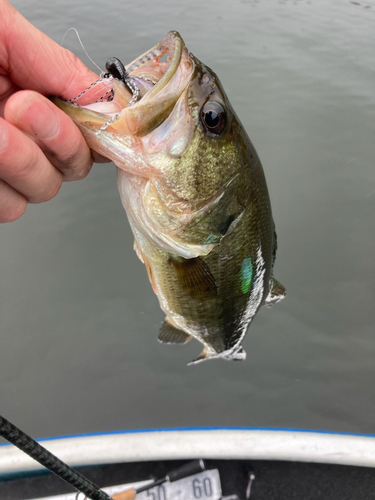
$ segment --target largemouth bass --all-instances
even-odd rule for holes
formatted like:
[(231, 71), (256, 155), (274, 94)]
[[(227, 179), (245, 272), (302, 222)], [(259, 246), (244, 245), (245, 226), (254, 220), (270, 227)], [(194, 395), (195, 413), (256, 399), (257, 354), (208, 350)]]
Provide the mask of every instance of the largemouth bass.
[[(151, 49), (125, 67), (115, 57), (107, 62), (108, 73), (89, 90), (68, 103), (54, 97), (54, 102), (75, 121), (92, 149), (111, 159), (117, 166), (119, 192), (135, 238), (135, 250), (146, 268), (153, 289), (166, 316), (158, 338), (163, 343), (184, 343), (194, 337), (205, 346), (195, 362), (211, 358), (244, 359), (246, 355), (241, 344), (251, 321), (262, 304), (270, 305), (285, 296), (285, 289), (272, 277), (276, 251), (276, 236), (266, 182), (259, 157), (230, 104), (216, 74), (189, 52), (179, 34), (172, 31)], [(160, 60), (167, 53), (167, 62)]]

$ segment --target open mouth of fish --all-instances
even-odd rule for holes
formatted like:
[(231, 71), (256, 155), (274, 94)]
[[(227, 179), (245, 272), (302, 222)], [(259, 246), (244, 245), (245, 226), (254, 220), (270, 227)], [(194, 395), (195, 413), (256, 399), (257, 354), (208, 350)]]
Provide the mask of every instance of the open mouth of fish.
[[(194, 68), (194, 63), (179, 33), (171, 30), (160, 42), (126, 66), (122, 65), (121, 61), (115, 58), (110, 58), (107, 62), (108, 73), (102, 74), (100, 79), (75, 98), (64, 102), (58, 98), (53, 98), (54, 102), (71, 116), (77, 123), (98, 134), (107, 129), (122, 135), (142, 136), (146, 135), (160, 125), (168, 116), (190, 81)], [(167, 58), (165, 62), (161, 60), (166, 54)]]

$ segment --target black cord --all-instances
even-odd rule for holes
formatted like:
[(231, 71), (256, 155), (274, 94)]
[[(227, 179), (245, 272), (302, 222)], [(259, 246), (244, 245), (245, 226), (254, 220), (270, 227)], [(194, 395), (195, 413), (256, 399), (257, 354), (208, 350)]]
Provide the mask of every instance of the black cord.
[(84, 494), (89, 498), (93, 500), (113, 500), (104, 491), (100, 490), (98, 486), (85, 477), (79, 472), (75, 470), (63, 462), (34, 440), (10, 422), (0, 415), (0, 435), (15, 446), (55, 474), (67, 482), (80, 492)]

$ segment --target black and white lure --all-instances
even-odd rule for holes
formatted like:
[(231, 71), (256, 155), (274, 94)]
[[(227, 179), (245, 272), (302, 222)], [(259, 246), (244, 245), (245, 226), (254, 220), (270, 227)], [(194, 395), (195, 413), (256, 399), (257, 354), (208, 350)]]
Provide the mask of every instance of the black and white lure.
[(112, 77), (119, 80), (123, 82), (126, 87), (132, 92), (133, 96), (128, 105), (128, 106), (132, 104), (137, 101), (140, 93), (138, 86), (136, 84), (134, 79), (130, 77), (125, 68), (122, 62), (116, 57), (110, 57), (107, 61), (105, 66), (107, 71), (103, 76), (103, 78), (108, 78)]
[[(118, 58), (114, 57), (110, 57), (106, 62), (106, 67), (107, 73), (102, 74), (102, 78), (114, 78), (118, 80), (123, 82), (126, 87), (133, 93), (132, 97), (127, 106), (131, 105), (138, 100), (140, 92), (138, 87), (135, 82), (134, 79), (130, 77), (123, 64)], [(115, 121), (116, 121), (120, 114), (115, 114), (112, 118), (101, 127), (99, 129), (96, 133), (97, 135)]]

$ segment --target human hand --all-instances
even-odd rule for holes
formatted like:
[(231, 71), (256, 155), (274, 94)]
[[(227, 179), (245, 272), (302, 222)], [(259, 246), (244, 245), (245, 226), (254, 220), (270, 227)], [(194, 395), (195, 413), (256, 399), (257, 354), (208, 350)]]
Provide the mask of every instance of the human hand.
[[(57, 194), (63, 181), (79, 180), (85, 177), (91, 169), (93, 158), (89, 148), (80, 132), (72, 120), (48, 100), (46, 96), (57, 95), (67, 99), (75, 97), (98, 78), (77, 58), (69, 51), (60, 46), (32, 25), (15, 10), (7, 0), (0, 0), (1, 23), (0, 40), (0, 222), (8, 222), (18, 219), (24, 212), (28, 203), (40, 203), (51, 199)], [(105, 159), (95, 158), (97, 162)]]

